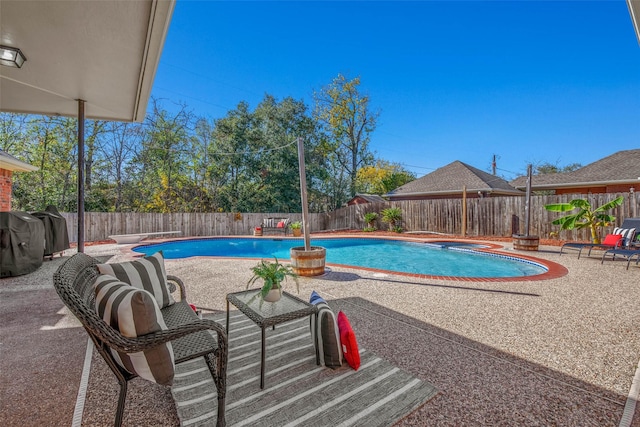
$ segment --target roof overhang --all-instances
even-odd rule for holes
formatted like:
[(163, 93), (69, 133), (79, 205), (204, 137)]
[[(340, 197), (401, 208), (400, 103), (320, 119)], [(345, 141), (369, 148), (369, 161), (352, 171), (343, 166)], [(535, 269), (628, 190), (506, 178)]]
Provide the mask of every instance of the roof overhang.
[[(463, 194), (463, 190), (441, 190), (437, 191), (403, 193), (394, 194), (388, 193), (383, 196), (392, 199), (396, 198), (413, 197), (444, 196), (442, 195), (459, 195)], [(511, 196), (509, 195), (520, 196), (525, 194), (518, 190), (511, 191), (487, 188), (478, 188), (474, 189), (470, 188), (465, 190), (467, 194), (474, 194), (480, 192), (486, 194)]]
[(640, 0), (627, 0), (627, 3), (632, 22), (634, 27), (639, 45), (640, 43)]
[[(638, 177), (637, 180), (628, 180), (630, 179), (611, 181), (604, 181), (582, 182), (561, 183), (547, 184), (540, 184), (536, 185), (534, 182), (532, 185), (532, 190), (554, 190), (559, 189), (578, 188), (599, 187), (603, 187), (613, 185), (625, 185), (623, 184), (635, 185), (640, 183), (640, 177)], [(516, 188), (524, 188), (526, 187), (518, 185)]]
[(104, 1), (1, 0), (0, 5), (0, 44), (21, 49), (27, 60), (21, 68), (0, 67), (0, 111), (32, 114), (78, 116), (78, 100), (85, 100), (85, 118), (118, 121), (143, 121), (157, 68), (175, 4), (175, 0)]
[(10, 155), (0, 150), (0, 169), (18, 172), (29, 172), (38, 170), (40, 168), (21, 161)]

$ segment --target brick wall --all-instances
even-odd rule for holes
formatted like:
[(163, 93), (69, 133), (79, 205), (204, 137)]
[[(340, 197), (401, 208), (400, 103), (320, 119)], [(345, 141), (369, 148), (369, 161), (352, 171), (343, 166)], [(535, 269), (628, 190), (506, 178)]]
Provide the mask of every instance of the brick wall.
[(0, 169), (0, 212), (7, 212), (11, 210), (12, 181), (12, 171), (4, 169)]

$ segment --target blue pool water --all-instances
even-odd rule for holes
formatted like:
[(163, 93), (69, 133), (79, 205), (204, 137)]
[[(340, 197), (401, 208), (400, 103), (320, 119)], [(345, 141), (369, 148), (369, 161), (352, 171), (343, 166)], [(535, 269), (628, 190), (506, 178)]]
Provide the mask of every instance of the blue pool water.
[[(398, 272), (443, 276), (472, 277), (516, 277), (536, 275), (544, 273), (548, 270), (539, 264), (517, 258), (494, 254), (481, 253), (472, 250), (479, 245), (459, 244), (447, 244), (442, 248), (437, 245), (380, 239), (351, 238), (315, 239), (311, 242), (313, 246), (322, 246), (326, 248), (326, 262), (357, 267), (365, 267)], [(303, 240), (297, 239), (233, 238), (212, 238), (175, 241), (135, 247), (134, 251), (150, 255), (161, 249), (166, 259), (174, 259), (198, 256), (211, 256), (253, 258), (267, 258), (290, 259), (289, 248), (304, 246)]]

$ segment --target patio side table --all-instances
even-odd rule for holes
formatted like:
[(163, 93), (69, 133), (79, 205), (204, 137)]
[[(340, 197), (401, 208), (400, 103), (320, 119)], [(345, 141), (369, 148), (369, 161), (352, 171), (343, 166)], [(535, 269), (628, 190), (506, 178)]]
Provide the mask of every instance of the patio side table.
[[(281, 299), (275, 303), (267, 302), (261, 302), (257, 295), (259, 291), (258, 289), (252, 289), (250, 290), (227, 294), (227, 311), (226, 324), (227, 334), (229, 334), (229, 304), (232, 304), (261, 328), (261, 359), (260, 388), (264, 390), (265, 354), (266, 347), (265, 340), (265, 329), (272, 326), (275, 330), (275, 325), (287, 322), (288, 321), (309, 316), (317, 312), (317, 307), (300, 299), (288, 293), (283, 291)], [(317, 337), (314, 343), (316, 351), (316, 363), (320, 366), (320, 361), (318, 352)]]

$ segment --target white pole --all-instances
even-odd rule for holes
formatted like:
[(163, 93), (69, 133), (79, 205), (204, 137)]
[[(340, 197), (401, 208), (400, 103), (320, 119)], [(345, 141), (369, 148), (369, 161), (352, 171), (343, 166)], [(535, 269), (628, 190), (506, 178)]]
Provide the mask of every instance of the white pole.
[(304, 149), (303, 140), (300, 136), (298, 139), (298, 156), (299, 164), (300, 186), (302, 209), (303, 227), (305, 247), (305, 251), (311, 251), (310, 238), (310, 227), (308, 221), (308, 205), (307, 196), (306, 175), (305, 166)]

